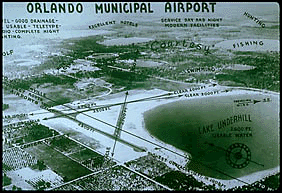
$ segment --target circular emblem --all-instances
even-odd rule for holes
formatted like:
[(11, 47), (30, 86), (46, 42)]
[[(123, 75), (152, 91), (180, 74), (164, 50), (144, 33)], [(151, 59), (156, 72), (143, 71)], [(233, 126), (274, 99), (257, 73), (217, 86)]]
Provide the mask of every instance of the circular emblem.
[(229, 165), (234, 168), (240, 169), (246, 167), (249, 163), (251, 159), (251, 152), (249, 148), (244, 144), (240, 143), (235, 143), (228, 147), (227, 151), (226, 152), (226, 160)]

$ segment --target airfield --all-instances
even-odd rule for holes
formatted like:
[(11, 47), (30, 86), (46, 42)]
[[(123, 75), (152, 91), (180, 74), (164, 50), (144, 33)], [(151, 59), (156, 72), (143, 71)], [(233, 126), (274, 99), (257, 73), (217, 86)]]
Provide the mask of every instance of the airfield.
[[(89, 111), (78, 113), (87, 109), (74, 110), (70, 110), (66, 107), (76, 103), (61, 105), (52, 108), (67, 114), (77, 112), (71, 117), (58, 117), (53, 113), (49, 113), (44, 110), (34, 111), (30, 119), (43, 119), (41, 123), (62, 133), (66, 133), (71, 137), (78, 139), (82, 134), (96, 142), (88, 145), (104, 156), (108, 150), (113, 159), (118, 163), (123, 163), (134, 160), (151, 153), (159, 156), (169, 167), (189, 173), (185, 165), (189, 168), (189, 163), (194, 157), (182, 148), (178, 148), (163, 141), (152, 135), (146, 128), (143, 114), (157, 107), (171, 103), (192, 101), (194, 100), (203, 101), (210, 97), (214, 98), (221, 97), (228, 98), (227, 102), (232, 103), (236, 99), (242, 99), (249, 98), (261, 101), (256, 104), (250, 104), (246, 107), (239, 107), (235, 104), (231, 104), (231, 108), (237, 108), (237, 111), (242, 113), (242, 109), (245, 109), (245, 113), (252, 114), (252, 120), (256, 121), (256, 117), (264, 117), (270, 122), (274, 124), (272, 128), (262, 127), (265, 132), (253, 131), (253, 138), (262, 141), (266, 133), (270, 133), (267, 143), (274, 140), (278, 142), (277, 134), (278, 128), (277, 122), (279, 109), (273, 109), (273, 106), (279, 106), (279, 95), (274, 92), (264, 91), (236, 89), (228, 87), (207, 85), (206, 87), (193, 93), (204, 93), (214, 91), (215, 95), (211, 96), (196, 96), (192, 97), (187, 93), (168, 95), (164, 97), (168, 92), (157, 89), (153, 90), (134, 90), (129, 92), (127, 98), (127, 109), (124, 124), (121, 131), (120, 140), (114, 138), (115, 129), (121, 105), (113, 105), (124, 103), (125, 93), (120, 93), (107, 96), (95, 101), (98, 108), (109, 106), (108, 110), (97, 112)], [(255, 151), (257, 144), (251, 145), (250, 139), (244, 138), (238, 138), (233, 141), (247, 144), (252, 150), (252, 159), (256, 159), (259, 162), (265, 164), (272, 160), (274, 164), (265, 168), (250, 162), (248, 167), (241, 169), (241, 173), (237, 173), (235, 177), (242, 180), (252, 183), (262, 178), (279, 171), (279, 167), (276, 162), (278, 150), (276, 150), (277, 144), (268, 147), (273, 149), (273, 151), (267, 151), (273, 156), (264, 155), (271, 160), (260, 160), (261, 154)], [(205, 136), (204, 140), (198, 142), (198, 147), (193, 145), (190, 149), (194, 153), (196, 148), (206, 150), (208, 145), (203, 143), (208, 140), (211, 143), (219, 144), (223, 141), (230, 141), (230, 138), (213, 138), (210, 133)], [(226, 188), (230, 188), (241, 183), (234, 179), (221, 179), (215, 170), (209, 168), (210, 172), (206, 174), (210, 179), (214, 179), (225, 185)], [(230, 165), (227, 164), (224, 155), (217, 161), (211, 151), (211, 154), (200, 154), (206, 158), (210, 158), (210, 161), (203, 163), (213, 168), (220, 168), (215, 164), (220, 160), (224, 167), (230, 169)], [(194, 175), (195, 178), (206, 183), (211, 183), (210, 180)], [(266, 98), (270, 98), (270, 102), (261, 102)], [(269, 110), (269, 113), (264, 113), (266, 106)], [(253, 117), (253, 113), (259, 110), (258, 114)], [(86, 127), (78, 123), (85, 123)], [(205, 122), (210, 122), (214, 118), (211, 116), (210, 121)], [(138, 102), (129, 102), (138, 100)], [(218, 121), (223, 118), (217, 118)], [(205, 166), (202, 166), (205, 172)], [(203, 171), (197, 171), (203, 174)], [(203, 162), (200, 158), (198, 161)], [(139, 99), (147, 99), (139, 101)], [(94, 105), (91, 109), (95, 109)], [(199, 147), (204, 145), (204, 148)], [(86, 102), (91, 103), (91, 101)]]

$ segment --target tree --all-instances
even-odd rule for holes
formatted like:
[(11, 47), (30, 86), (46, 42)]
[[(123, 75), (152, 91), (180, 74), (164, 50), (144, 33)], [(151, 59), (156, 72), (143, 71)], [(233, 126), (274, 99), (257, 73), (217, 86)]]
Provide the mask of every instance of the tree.
[(13, 192), (14, 191), (18, 189), (17, 188), (14, 184), (12, 187)]
[(3, 111), (9, 108), (9, 104), (2, 104), (2, 111)]
[(38, 169), (41, 171), (46, 169), (46, 166), (43, 161), (38, 160), (37, 163)]
[(51, 183), (50, 182), (46, 182), (46, 187), (49, 188), (51, 187)]

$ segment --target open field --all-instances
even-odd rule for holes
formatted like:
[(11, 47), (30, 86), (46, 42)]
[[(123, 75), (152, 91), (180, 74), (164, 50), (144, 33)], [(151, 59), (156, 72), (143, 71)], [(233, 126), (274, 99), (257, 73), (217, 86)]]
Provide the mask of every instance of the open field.
[(78, 160), (78, 162), (81, 162), (89, 159), (93, 157), (102, 157), (102, 158), (104, 157), (99, 154), (95, 152), (85, 148), (85, 149), (79, 151), (71, 154), (69, 156), (76, 160)]
[(35, 146), (27, 148), (25, 150), (36, 157), (37, 159), (42, 160), (43, 160), (45, 164), (58, 174), (63, 177), (64, 181), (66, 182), (77, 178), (91, 173), (92, 172), (88, 169), (82, 166), (78, 163), (72, 160), (50, 147), (45, 144), (39, 144)]

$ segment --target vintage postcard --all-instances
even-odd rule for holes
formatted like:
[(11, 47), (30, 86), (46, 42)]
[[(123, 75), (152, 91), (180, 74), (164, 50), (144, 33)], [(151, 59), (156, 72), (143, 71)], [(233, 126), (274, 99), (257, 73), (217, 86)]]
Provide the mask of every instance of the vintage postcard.
[(115, 190), (143, 191), (148, 190), (195, 191), (229, 190), (274, 191), (280, 187), (280, 32), (280, 7), (276, 2), (128, 2), (3, 2), (2, 12), (2, 190)]

